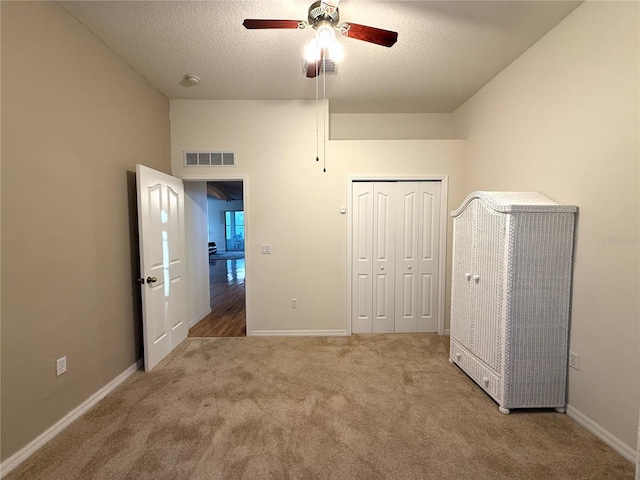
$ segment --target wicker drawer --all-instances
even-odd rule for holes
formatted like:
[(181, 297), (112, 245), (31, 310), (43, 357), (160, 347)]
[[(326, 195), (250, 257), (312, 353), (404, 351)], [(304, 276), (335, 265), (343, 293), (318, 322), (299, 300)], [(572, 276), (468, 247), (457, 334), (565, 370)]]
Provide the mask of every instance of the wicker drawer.
[(452, 338), (450, 354), (451, 361), (457, 365), (480, 386), (495, 400), (499, 403), (501, 402), (501, 387), (500, 376), (494, 372), (470, 353), (456, 341)]

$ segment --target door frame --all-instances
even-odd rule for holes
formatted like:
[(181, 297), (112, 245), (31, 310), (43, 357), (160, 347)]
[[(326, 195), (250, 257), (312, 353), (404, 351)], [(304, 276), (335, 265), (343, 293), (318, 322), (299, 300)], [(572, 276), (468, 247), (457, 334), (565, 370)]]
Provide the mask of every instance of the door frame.
[(448, 175), (441, 174), (415, 175), (379, 175), (349, 174), (347, 178), (348, 201), (347, 216), (347, 307), (346, 315), (347, 335), (352, 335), (351, 313), (352, 309), (352, 271), (353, 253), (352, 239), (353, 183), (360, 182), (394, 181), (398, 182), (407, 181), (415, 182), (428, 181), (441, 181), (440, 229), (439, 250), (439, 260), (438, 272), (439, 276), (438, 287), (438, 329), (437, 333), (441, 335), (445, 334), (446, 282), (447, 249), (448, 205)]
[(246, 331), (246, 336), (252, 336), (252, 317), (250, 297), (250, 288), (251, 282), (246, 281), (247, 272), (250, 272), (251, 258), (251, 250), (246, 248), (247, 245), (251, 245), (250, 240), (250, 222), (249, 181), (249, 176), (246, 174), (217, 174), (213, 173), (190, 174), (192, 173), (176, 175), (176, 177), (180, 179), (184, 182), (204, 182), (227, 181), (241, 181), (243, 186), (243, 206), (245, 214), (245, 293)]

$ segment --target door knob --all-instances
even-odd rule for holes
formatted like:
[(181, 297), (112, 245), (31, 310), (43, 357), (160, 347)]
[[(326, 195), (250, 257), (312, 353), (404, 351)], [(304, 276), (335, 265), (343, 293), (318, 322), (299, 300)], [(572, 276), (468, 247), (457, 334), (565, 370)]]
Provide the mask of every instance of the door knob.
[(406, 267), (410, 270), (413, 268), (411, 267), (413, 266), (409, 265)]
[(380, 270), (384, 270), (384, 266), (382, 264), (380, 267)]
[(146, 280), (147, 282), (148, 283), (153, 283), (157, 281), (157, 279), (158, 278), (154, 277), (149, 276), (149, 278), (148, 276)]
[(471, 278), (472, 274), (470, 273), (465, 273), (465, 276), (468, 281)]
[(478, 283), (480, 278), (478, 275), (474, 275), (473, 278), (476, 283)]

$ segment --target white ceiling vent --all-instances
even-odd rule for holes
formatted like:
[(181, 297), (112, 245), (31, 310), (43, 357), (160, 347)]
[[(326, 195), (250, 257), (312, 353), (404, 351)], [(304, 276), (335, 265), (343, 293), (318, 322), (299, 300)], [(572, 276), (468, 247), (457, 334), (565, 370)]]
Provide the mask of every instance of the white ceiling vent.
[(235, 166), (235, 153), (231, 152), (184, 152), (184, 166)]
[[(327, 59), (325, 59), (320, 65), (320, 69), (319, 74), (333, 75), (337, 75), (337, 62)], [(307, 75), (307, 70), (310, 62), (305, 59), (302, 59), (302, 71), (305, 76)]]

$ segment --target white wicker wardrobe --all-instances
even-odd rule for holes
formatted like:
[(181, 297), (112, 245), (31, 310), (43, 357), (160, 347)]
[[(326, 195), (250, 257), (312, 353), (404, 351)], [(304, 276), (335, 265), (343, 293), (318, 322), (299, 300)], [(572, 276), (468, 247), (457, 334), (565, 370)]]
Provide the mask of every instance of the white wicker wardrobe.
[(467, 197), (459, 208), (452, 213), (454, 227), (451, 314), (451, 340), (450, 361), (456, 364), (497, 402), (503, 414), (514, 408), (553, 408), (563, 412), (566, 405), (566, 386), (574, 224), (577, 207), (559, 204), (538, 192), (474, 192)]

